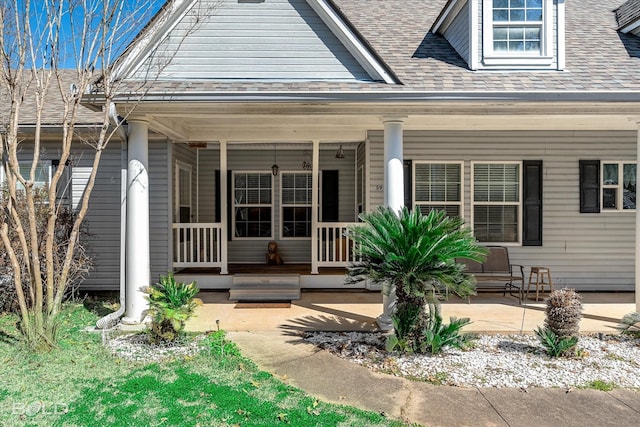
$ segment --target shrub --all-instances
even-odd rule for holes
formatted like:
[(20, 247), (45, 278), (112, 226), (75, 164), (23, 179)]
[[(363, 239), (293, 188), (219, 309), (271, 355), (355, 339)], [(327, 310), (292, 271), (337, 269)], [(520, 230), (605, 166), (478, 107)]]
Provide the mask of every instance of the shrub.
[(622, 332), (620, 333), (630, 334), (636, 336), (640, 336), (640, 312), (634, 312), (627, 314), (621, 319), (620, 323), (616, 328)]
[[(88, 252), (88, 242), (90, 235), (86, 221), (81, 227), (78, 239), (75, 248), (66, 286), (66, 297), (73, 295), (92, 267), (93, 261)], [(62, 267), (68, 246), (71, 233), (77, 214), (69, 208), (64, 206), (58, 206), (55, 230), (53, 258), (55, 272), (59, 271)], [(13, 267), (5, 250), (0, 250), (0, 312), (18, 312), (18, 306)], [(37, 241), (42, 245), (38, 249), (40, 257), (40, 266), (43, 279), (47, 276), (47, 269), (44, 244), (46, 240), (46, 232), (49, 210), (47, 188), (35, 188), (33, 192), (36, 220)], [(33, 291), (30, 276), (26, 270), (26, 258), (31, 257), (29, 253), (25, 254), (16, 232), (9, 227), (9, 237), (22, 270), (22, 285), (27, 305), (31, 306)], [(26, 197), (24, 192), (18, 192), (17, 208), (23, 224), (28, 224), (28, 211)], [(12, 218), (6, 217), (7, 211), (0, 210), (0, 222), (5, 221), (12, 224)], [(30, 230), (27, 226), (24, 231), (26, 240), (31, 240)], [(3, 193), (0, 197), (8, 197), (6, 194), (7, 188), (2, 188)]]
[(467, 334), (461, 334), (461, 329), (472, 322), (467, 318), (459, 318), (451, 317), (449, 324), (444, 324), (438, 304), (429, 304), (427, 318), (422, 327), (416, 331), (416, 326), (421, 319), (419, 317), (421, 312), (419, 308), (410, 305), (398, 306), (392, 317), (395, 332), (388, 337), (386, 347), (388, 351), (398, 350), (404, 353), (426, 353), (437, 354), (447, 347), (464, 348), (474, 336)]
[(156, 343), (163, 342), (172, 342), (183, 332), (186, 321), (191, 318), (197, 305), (201, 302), (194, 297), (200, 291), (194, 282), (188, 284), (177, 282), (171, 273), (166, 276), (161, 276), (160, 281), (156, 284), (147, 288), (146, 293), (149, 295), (146, 297), (150, 304), (149, 313), (152, 320), (151, 327), (149, 331), (152, 341)]
[(552, 357), (559, 357), (564, 355), (577, 345), (578, 339), (577, 337), (571, 337), (559, 338), (551, 329), (538, 327), (535, 331), (536, 334), (540, 340), (548, 355)]
[(432, 354), (437, 354), (447, 347), (463, 348), (471, 340), (471, 335), (460, 333), (461, 329), (471, 323), (470, 318), (462, 318), (450, 317), (450, 324), (445, 324), (440, 314), (440, 310), (435, 306), (430, 308), (429, 312), (429, 316), (426, 327), (423, 334), (423, 338), (420, 343), (422, 352), (428, 351)]
[(579, 324), (582, 314), (582, 306), (580, 302), (581, 297), (572, 289), (562, 289), (551, 292), (545, 311), (546, 316), (544, 325), (544, 329), (539, 328), (535, 331), (547, 351), (552, 357), (563, 356), (572, 356), (576, 354), (577, 345), (579, 337)]

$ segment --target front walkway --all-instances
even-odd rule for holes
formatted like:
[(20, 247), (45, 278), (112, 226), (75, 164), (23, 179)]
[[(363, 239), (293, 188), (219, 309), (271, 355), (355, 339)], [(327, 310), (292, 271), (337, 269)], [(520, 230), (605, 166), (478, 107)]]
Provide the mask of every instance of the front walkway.
[[(322, 400), (386, 414), (391, 417), (428, 426), (498, 426), (502, 427), (587, 426), (636, 426), (640, 417), (640, 392), (632, 390), (614, 390), (610, 392), (591, 390), (549, 388), (517, 389), (473, 388), (438, 386), (379, 373), (337, 357), (301, 340), (298, 333), (302, 330), (366, 330), (375, 328), (374, 318), (381, 312), (381, 293), (347, 292), (306, 292), (289, 309), (266, 303), (261, 307), (236, 304), (228, 301), (226, 292), (204, 292), (201, 296), (205, 303), (188, 326), (191, 330), (214, 330), (218, 319), (220, 328), (229, 331), (228, 337), (238, 345), (243, 355), (253, 360), (260, 368)], [(443, 305), (443, 316), (469, 316), (474, 322), (467, 330), (495, 333), (531, 333), (535, 327), (544, 324), (544, 303), (531, 303), (518, 307), (517, 298), (493, 294), (482, 294), (468, 302), (455, 298)], [(582, 332), (614, 332), (619, 318), (635, 309), (633, 293), (592, 294), (587, 292), (584, 296), (584, 317), (581, 324)]]
[[(219, 320), (219, 328), (228, 331), (263, 331), (346, 330), (351, 331), (376, 329), (375, 319), (382, 311), (382, 295), (378, 292), (352, 292), (346, 291), (324, 292), (303, 292), (301, 300), (292, 302), (289, 308), (283, 304), (237, 304), (228, 300), (228, 291), (208, 291), (199, 294), (205, 305), (198, 308), (196, 317), (189, 322), (187, 328), (193, 332), (217, 329), (216, 320)], [(442, 313), (445, 320), (451, 316), (471, 318), (473, 323), (464, 330), (488, 333), (532, 333), (537, 326), (542, 326), (544, 321), (544, 302), (536, 302), (530, 299), (522, 306), (518, 305), (517, 298), (493, 293), (483, 293), (472, 298), (470, 303), (453, 296), (442, 305)], [(582, 333), (613, 332), (621, 317), (635, 310), (634, 293), (585, 293), (582, 299), (584, 310), (581, 328)]]

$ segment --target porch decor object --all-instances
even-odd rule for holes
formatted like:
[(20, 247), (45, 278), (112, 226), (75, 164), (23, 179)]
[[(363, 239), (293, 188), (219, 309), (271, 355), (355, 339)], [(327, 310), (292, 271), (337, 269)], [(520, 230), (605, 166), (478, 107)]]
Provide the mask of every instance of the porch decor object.
[(273, 264), (277, 265), (281, 265), (285, 263), (283, 261), (278, 251), (278, 246), (276, 242), (271, 240), (268, 244), (268, 251), (266, 255), (266, 260), (268, 265)]
[(339, 147), (339, 148), (336, 153), (335, 158), (340, 159), (344, 159), (345, 155), (343, 150), (342, 143)]
[(547, 267), (533, 266), (535, 267), (531, 267), (527, 289), (525, 299), (528, 299), (529, 292), (532, 285), (535, 286), (536, 294), (536, 301), (540, 300), (539, 299), (539, 293), (544, 291), (547, 286), (549, 289), (549, 293), (554, 291), (553, 284), (550, 273), (550, 269)]

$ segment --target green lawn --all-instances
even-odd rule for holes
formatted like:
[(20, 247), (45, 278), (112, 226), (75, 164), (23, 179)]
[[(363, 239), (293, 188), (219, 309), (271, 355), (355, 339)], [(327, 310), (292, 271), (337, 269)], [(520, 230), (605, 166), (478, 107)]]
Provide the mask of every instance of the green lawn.
[(249, 360), (241, 356), (234, 345), (225, 341), (221, 333), (211, 334), (203, 342), (201, 352), (196, 356), (158, 363), (130, 362), (113, 356), (103, 347), (101, 334), (82, 331), (95, 323), (97, 316), (82, 304), (68, 305), (62, 316), (60, 348), (48, 354), (30, 354), (21, 349), (15, 325), (16, 316), (0, 315), (0, 426), (28, 425), (137, 426), (271, 426), (275, 425), (310, 426), (398, 426), (403, 424), (390, 421), (378, 414), (364, 412), (353, 408), (322, 403), (260, 370)]

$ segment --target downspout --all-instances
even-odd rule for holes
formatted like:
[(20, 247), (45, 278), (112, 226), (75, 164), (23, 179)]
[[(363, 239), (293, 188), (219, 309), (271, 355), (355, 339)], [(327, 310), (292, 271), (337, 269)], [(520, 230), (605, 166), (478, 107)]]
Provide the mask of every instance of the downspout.
[(113, 327), (124, 314), (125, 310), (125, 303), (126, 285), (125, 281), (126, 261), (126, 215), (127, 201), (126, 197), (127, 193), (127, 175), (128, 153), (127, 149), (128, 143), (128, 138), (127, 133), (124, 128), (124, 121), (118, 117), (115, 104), (111, 103), (109, 107), (109, 114), (114, 125), (118, 127), (118, 132), (120, 135), (121, 141), (121, 202), (120, 257), (120, 306), (118, 310), (99, 319), (96, 324), (97, 329), (108, 329)]

